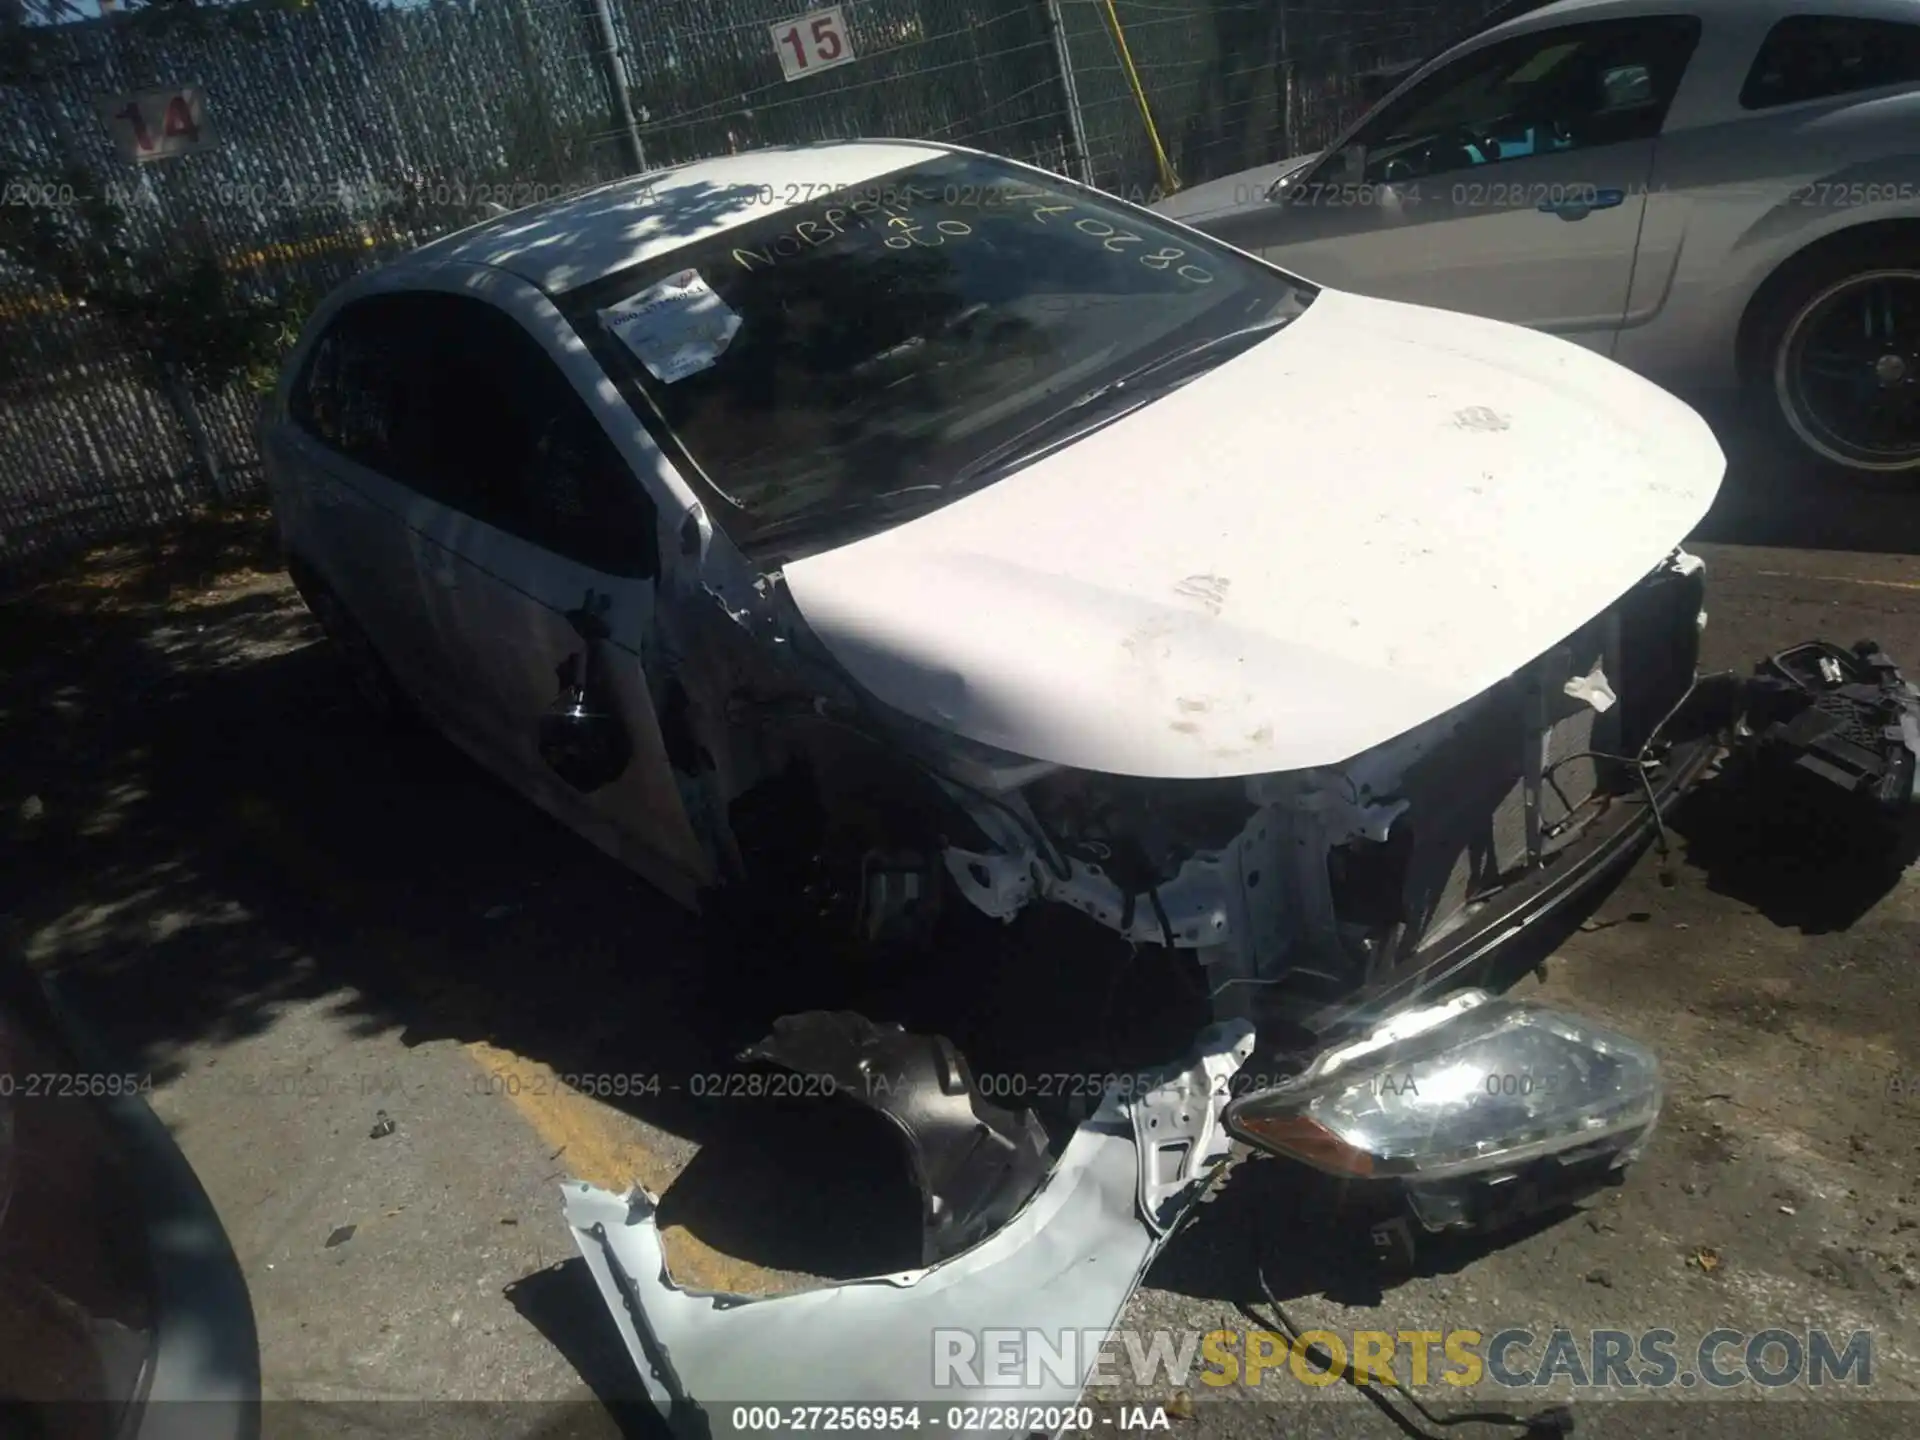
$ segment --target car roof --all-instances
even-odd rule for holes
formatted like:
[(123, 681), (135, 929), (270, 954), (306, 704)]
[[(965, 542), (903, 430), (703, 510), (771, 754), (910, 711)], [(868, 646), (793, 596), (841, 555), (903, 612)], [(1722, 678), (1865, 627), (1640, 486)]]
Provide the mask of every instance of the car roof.
[[(1601, 20), (1645, 14), (1696, 14), (1709, 19), (1733, 13), (1749, 24), (1766, 25), (1790, 15), (1833, 15), (1916, 23), (1915, 0), (1502, 0), (1418, 59), (1393, 61), (1359, 73), (1359, 77), (1396, 85), (1461, 46), (1490, 35), (1520, 35), (1576, 19)], [(1383, 87), (1376, 96), (1384, 96), (1389, 90)]]
[(1789, 15), (1830, 15), (1914, 22), (1916, 18), (1915, 0), (1549, 0), (1545, 4), (1525, 7), (1520, 15), (1500, 13), (1508, 7), (1499, 7), (1471, 33), (1476, 35), (1511, 26), (1515, 32), (1576, 17), (1597, 18), (1643, 14), (1696, 14), (1707, 19), (1736, 13), (1744, 19), (1783, 17)]
[(555, 295), (666, 255), (679, 248), (757, 218), (824, 198), (833, 190), (864, 185), (890, 173), (962, 149), (919, 141), (857, 140), (772, 148), (701, 160), (617, 181), (562, 199), (524, 208), (439, 238), (394, 263), (399, 267), (453, 261), (503, 268)]

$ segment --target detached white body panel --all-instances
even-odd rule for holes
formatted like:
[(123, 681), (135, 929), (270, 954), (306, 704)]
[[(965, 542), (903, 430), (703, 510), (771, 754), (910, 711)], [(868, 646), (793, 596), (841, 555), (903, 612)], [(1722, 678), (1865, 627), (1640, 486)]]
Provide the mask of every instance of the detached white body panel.
[[(1021, 1436), (1035, 1427), (1022, 1417), (1043, 1407), (1072, 1406), (1090, 1380), (1100, 1347), (1178, 1220), (1217, 1178), (1231, 1145), (1220, 1119), (1230, 1099), (1229, 1083), (1254, 1049), (1252, 1027), (1229, 1021), (1198, 1036), (1192, 1056), (1137, 1093), (1117, 1084), (1069, 1141), (1041, 1189), (1008, 1223), (975, 1247), (937, 1266), (763, 1299), (683, 1290), (669, 1277), (652, 1199), (639, 1190), (624, 1198), (576, 1181), (562, 1186), (568, 1224), (652, 1399), (671, 1422), (702, 1409), (703, 1434), (753, 1428), (796, 1433), (781, 1411), (771, 1426), (739, 1427), (730, 1412), (734, 1404), (917, 1407), (922, 1425), (981, 1440)], [(1061, 1352), (987, 1353), (994, 1333), (1049, 1337)], [(1177, 1114), (1180, 1126), (1153, 1118), (1150, 1139), (1147, 1112)]]

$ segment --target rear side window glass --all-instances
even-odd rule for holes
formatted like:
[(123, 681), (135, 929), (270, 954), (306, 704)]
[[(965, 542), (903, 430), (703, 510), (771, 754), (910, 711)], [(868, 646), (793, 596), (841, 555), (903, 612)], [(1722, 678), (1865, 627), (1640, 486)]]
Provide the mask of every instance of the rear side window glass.
[(319, 338), (292, 390), (291, 409), (295, 423), (326, 445), (353, 460), (376, 470), (390, 471), (396, 427), (405, 403), (404, 386), (410, 359), (405, 330), (390, 323), (390, 302), (368, 299), (345, 307)]
[(1806, 15), (1790, 17), (1778, 23), (1766, 37), (1738, 96), (1743, 109), (1761, 109), (1920, 81), (1920, 25), (1851, 17)]
[(315, 438), (330, 444), (334, 443), (337, 432), (337, 383), (341, 324), (337, 318), (316, 342), (291, 390), (289, 405), (291, 415), (296, 424)]
[(319, 338), (293, 387), (290, 406), (295, 422), (329, 448), (438, 502), (605, 574), (650, 578), (658, 571), (657, 518), (652, 502), (592, 413), (545, 351), (514, 319), (486, 302), (428, 291), (366, 298), (345, 307)]

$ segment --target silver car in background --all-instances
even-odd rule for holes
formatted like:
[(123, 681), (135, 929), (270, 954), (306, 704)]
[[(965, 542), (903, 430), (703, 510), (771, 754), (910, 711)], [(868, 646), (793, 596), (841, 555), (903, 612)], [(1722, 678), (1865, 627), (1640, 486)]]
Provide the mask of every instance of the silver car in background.
[(1690, 398), (1742, 391), (1809, 456), (1853, 471), (1920, 473), (1920, 2), (1892, 0), (1561, 0), (1542, 6), (1502, 6), (1490, 25), (1412, 72), (1321, 155), (1296, 158), (1195, 186), (1160, 203), (1159, 211), (1326, 285), (1521, 323), (1585, 345)]

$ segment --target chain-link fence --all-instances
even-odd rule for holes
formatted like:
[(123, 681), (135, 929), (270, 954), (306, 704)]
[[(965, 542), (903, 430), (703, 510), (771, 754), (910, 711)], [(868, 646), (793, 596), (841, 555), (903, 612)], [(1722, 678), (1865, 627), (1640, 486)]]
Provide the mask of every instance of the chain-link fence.
[(1012, 0), (863, 0), (843, 8), (855, 61), (794, 83), (783, 79), (771, 31), (805, 6), (786, 0), (612, 0), (627, 42), (638, 125), (649, 164), (669, 163), (768, 145), (868, 136), (949, 139), (1057, 166), (1064, 162), (1065, 107), (1053, 45), (1041, 6)]
[[(251, 10), (241, 23), (214, 10), (197, 25), (142, 25), (127, 17), (47, 27), (33, 32), (24, 83), (0, 87), (0, 170), (10, 175), (8, 205), (75, 206), (74, 174), (96, 178), (123, 222), (126, 242), (139, 255), (214, 254), (244, 292), (283, 298), (316, 296), (371, 260), (394, 254), (476, 214), (471, 196), (529, 199), (620, 173), (619, 155), (605, 138), (607, 107), (577, 0), (513, 0), (512, 4), (375, 6), (352, 0), (325, 0), (305, 8)], [(257, 482), (250, 426), (257, 396), (244, 380), (197, 398), (165, 383), (114, 318), (77, 303), (44, 275), (0, 262), (0, 560), (136, 526)], [(218, 144), (149, 165), (122, 159), (99, 115), (98, 97), (189, 84), (200, 87)]]
[(1067, 39), (1066, 52), (1094, 182), (1133, 199), (1174, 184), (1191, 184), (1324, 146), (1364, 105), (1359, 80), (1370, 72), (1426, 58), (1491, 7), (1491, 0), (1370, 0), (1346, 6), (1303, 0), (1053, 0)]
[[(482, 216), (486, 201), (514, 207), (631, 170), (774, 144), (877, 134), (946, 139), (1012, 155), (1139, 197), (1163, 185), (1159, 150), (1185, 184), (1322, 144), (1354, 107), (1358, 72), (1422, 55), (1486, 8), (1486, 0), (1376, 0), (1357, 10), (1273, 0), (848, 0), (840, 7), (853, 60), (793, 80), (784, 76), (776, 35), (806, 9), (801, 0), (314, 0), (300, 8), (202, 7), (196, 24), (158, 27), (127, 15), (33, 30), (29, 64), (0, 75), (0, 177), (89, 175), (102, 182), (139, 253), (214, 255), (240, 294), (302, 304), (361, 267)], [(259, 376), (230, 379), (209, 392), (171, 385), (113, 317), (88, 308), (0, 245), (0, 562), (126, 530), (258, 484), (251, 429)], [(218, 142), (166, 160), (136, 165), (114, 148), (98, 98), (197, 85)], [(7, 204), (73, 204), (64, 184), (8, 182)]]

